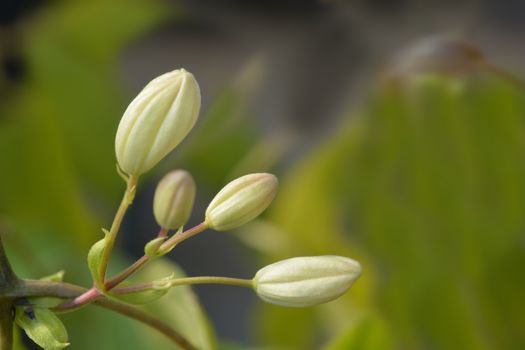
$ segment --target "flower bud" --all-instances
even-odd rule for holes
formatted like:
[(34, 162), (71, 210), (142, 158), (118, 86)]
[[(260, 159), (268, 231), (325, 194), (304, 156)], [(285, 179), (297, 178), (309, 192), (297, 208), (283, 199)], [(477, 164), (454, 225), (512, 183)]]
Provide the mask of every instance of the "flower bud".
[(129, 175), (140, 175), (153, 167), (182, 141), (194, 125), (198, 116), (201, 100), (199, 87), (193, 75), (183, 69), (178, 69), (160, 76), (151, 81), (138, 95), (127, 108), (120, 122), (116, 136), (116, 155), (120, 168)]
[(157, 186), (154, 197), (153, 207), (155, 219), (160, 226), (165, 229), (177, 229), (186, 223), (190, 216), (195, 198), (196, 186), (192, 176), (187, 171), (181, 170), (175, 170), (164, 176)]
[(292, 307), (302, 307), (311, 306), (330, 301), (340, 296), (347, 291), (361, 274), (361, 265), (353, 259), (339, 256), (316, 256), (314, 257), (299, 257), (287, 259), (267, 266), (258, 271), (253, 281), (256, 292), (263, 300), (278, 305)]
[(274, 175), (266, 173), (256, 173), (241, 177), (227, 184), (215, 197), (209, 205), (206, 211), (206, 222), (210, 228), (220, 231), (232, 229), (240, 226), (250, 221), (255, 218), (267, 208), (275, 196), (278, 185), (278, 180)]

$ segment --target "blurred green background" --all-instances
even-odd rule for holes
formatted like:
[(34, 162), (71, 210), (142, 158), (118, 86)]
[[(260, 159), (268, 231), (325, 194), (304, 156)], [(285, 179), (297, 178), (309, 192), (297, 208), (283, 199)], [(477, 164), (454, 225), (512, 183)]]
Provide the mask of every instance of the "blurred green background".
[[(518, 76), (525, 76), (524, 25), (521, 18), (525, 5), (518, 1), (253, 1), (76, 1), (14, 0), (1, 3), (0, 42), (0, 226), (13, 267), (19, 276), (35, 278), (65, 269), (67, 282), (89, 285), (85, 256), (90, 245), (101, 237), (101, 227), (108, 226), (125, 185), (115, 172), (114, 135), (124, 108), (148, 81), (162, 73), (182, 66), (195, 74), (203, 93), (203, 113), (189, 139), (142, 180), (135, 203), (126, 218), (111, 269), (115, 271), (142, 253), (143, 245), (157, 232), (150, 205), (156, 181), (168, 170), (181, 167), (191, 171), (198, 185), (198, 197), (191, 223), (198, 224), (210, 199), (229, 180), (249, 172), (272, 171), (281, 179), (280, 194), (262, 218), (232, 233), (205, 232), (175, 249), (170, 260), (149, 268), (139, 278), (163, 277), (181, 266), (188, 275), (219, 275), (249, 278), (263, 264), (298, 255), (342, 254), (359, 260), (365, 269), (361, 278), (342, 299), (308, 309), (287, 309), (262, 303), (249, 291), (227, 286), (200, 286), (194, 290), (180, 287), (150, 307), (203, 349), (325, 349), (329, 350), (416, 349), (525, 349), (525, 305), (525, 86)], [(168, 349), (174, 346), (147, 327), (92, 307), (62, 317), (69, 331), (73, 349)], [(19, 349), (34, 348), (22, 338)], [(484, 57), (467, 41), (484, 48)], [(452, 33), (464, 40), (446, 39)]]

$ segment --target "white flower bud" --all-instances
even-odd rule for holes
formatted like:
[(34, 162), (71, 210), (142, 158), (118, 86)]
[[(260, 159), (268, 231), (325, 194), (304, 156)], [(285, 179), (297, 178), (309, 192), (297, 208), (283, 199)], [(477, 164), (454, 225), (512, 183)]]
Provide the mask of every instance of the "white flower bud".
[(257, 173), (243, 176), (227, 184), (214, 198), (209, 205), (206, 211), (206, 222), (210, 228), (220, 231), (232, 229), (240, 226), (252, 220), (262, 213), (269, 205), (276, 195), (278, 184), (278, 180), (274, 175), (266, 173)]
[(129, 175), (139, 175), (149, 170), (170, 152), (184, 139), (196, 122), (200, 108), (201, 99), (199, 87), (192, 74), (182, 69), (178, 69), (160, 76), (151, 81), (130, 104), (124, 113), (119, 125), (116, 136), (116, 155), (120, 168)]
[(192, 176), (187, 171), (181, 170), (175, 170), (164, 176), (157, 186), (154, 197), (153, 209), (155, 218), (158, 224), (165, 229), (177, 229), (186, 223), (190, 216), (195, 198), (196, 186)]
[(312, 257), (297, 257), (284, 260), (267, 266), (258, 271), (253, 281), (256, 293), (265, 301), (282, 306), (295, 307), (302, 307), (311, 306), (330, 301), (344, 294), (361, 274), (361, 265), (353, 259), (339, 256), (316, 256)]

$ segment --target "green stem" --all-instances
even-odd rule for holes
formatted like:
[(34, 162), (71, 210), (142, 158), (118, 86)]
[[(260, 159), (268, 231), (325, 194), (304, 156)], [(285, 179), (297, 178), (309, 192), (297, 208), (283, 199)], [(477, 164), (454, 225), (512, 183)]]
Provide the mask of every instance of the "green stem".
[(12, 347), (13, 325), (12, 312), (12, 306), (10, 300), (0, 300), (0, 350), (10, 350)]
[(18, 279), (12, 270), (7, 256), (3, 246), (2, 235), (0, 232), (0, 292), (6, 289), (8, 289), (13, 285), (18, 283)]
[[(105, 290), (108, 291), (114, 288), (129, 277), (134, 273), (146, 265), (151, 259), (151, 258), (146, 255), (144, 255), (123, 271), (105, 283)], [(191, 228), (181, 233), (176, 234), (167, 240), (160, 246), (159, 251), (168, 251), (176, 245), (189, 238), (203, 231), (207, 228), (207, 224), (204, 222)]]
[(208, 224), (205, 222), (203, 222), (183, 232), (178, 234), (173, 235), (172, 237), (167, 240), (160, 246), (159, 251), (169, 251), (178, 244), (187, 239), (203, 231), (208, 228)]
[[(249, 279), (243, 279), (226, 277), (206, 276), (201, 276), (195, 277), (180, 278), (162, 282), (169, 283), (171, 287), (183, 285), (208, 284), (217, 284), (239, 286), (244, 287), (253, 288), (253, 280)], [(119, 288), (114, 290), (113, 293), (121, 295), (135, 293), (150, 289), (154, 287), (154, 283), (144, 283), (142, 284), (138, 284), (126, 287)]]
[(109, 232), (106, 238), (106, 245), (102, 255), (100, 267), (100, 280), (105, 282), (105, 278), (110, 257), (117, 236), (123, 219), (125, 214), (133, 199), (134, 194), (138, 180), (138, 176), (131, 175), (127, 182), (127, 187), (119, 207), (116, 213), (112, 224)]
[[(179, 333), (173, 329), (170, 325), (159, 319), (146, 313), (143, 311), (131, 305), (118, 301), (110, 299), (104, 296), (100, 296), (93, 304), (116, 312), (136, 320), (153, 328), (166, 336), (183, 349), (188, 350), (196, 349)], [(8, 296), (12, 298), (35, 297), (75, 298), (81, 295), (87, 291), (86, 289), (78, 286), (66, 283), (41, 281), (39, 280), (20, 280), (19, 284), (11, 290)]]
[(12, 312), (12, 306), (13, 298), (8, 295), (9, 291), (16, 287), (19, 283), (19, 280), (12, 270), (7, 256), (4, 249), (1, 234), (0, 232), (0, 350), (10, 350), (12, 347), (13, 323)]
[(78, 296), (59, 305), (54, 308), (57, 311), (69, 311), (77, 309), (92, 302), (103, 294), (100, 291), (97, 287), (92, 287)]

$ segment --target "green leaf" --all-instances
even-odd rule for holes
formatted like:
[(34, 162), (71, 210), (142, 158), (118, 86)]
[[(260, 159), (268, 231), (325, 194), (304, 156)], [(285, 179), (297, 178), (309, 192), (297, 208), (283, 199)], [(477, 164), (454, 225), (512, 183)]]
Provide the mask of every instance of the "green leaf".
[[(335, 334), (329, 323), (356, 328), (354, 333), (348, 330), (348, 341), (356, 347), (382, 348), (381, 337), (389, 338), (393, 348), (519, 349), (525, 345), (525, 335), (518, 329), (507, 325), (525, 323), (525, 314), (516, 311), (524, 308), (525, 281), (519, 277), (525, 262), (522, 243), (525, 203), (525, 147), (523, 141), (525, 121), (525, 92), (506, 82), (485, 75), (482, 79), (465, 79), (461, 84), (447, 76), (434, 76), (410, 85), (382, 85), (355, 115), (345, 121), (330, 138), (295, 165), (281, 181), (281, 191), (267, 219), (296, 244), (286, 252), (266, 252), (265, 260), (283, 258), (274, 254), (310, 255), (326, 253), (351, 256), (362, 262), (365, 272), (350, 292), (342, 298), (338, 312), (327, 315), (327, 307), (314, 308), (308, 320), (287, 310), (271, 314), (267, 308), (259, 319), (264, 341), (304, 348), (304, 336), (296, 337), (298, 333), (311, 335), (310, 341)], [(380, 316), (384, 323), (355, 324), (356, 318), (362, 312), (372, 315), (373, 321)], [(289, 334), (278, 333), (285, 313), (287, 324), (294, 324)], [(362, 339), (368, 334), (378, 339)]]
[(107, 234), (104, 238), (96, 242), (90, 249), (87, 256), (88, 266), (91, 273), (92, 278), (94, 282), (97, 287), (102, 287), (103, 282), (100, 278), (100, 265), (103, 253), (106, 246), (106, 240)]
[(323, 349), (328, 350), (374, 350), (379, 349), (383, 350), (394, 349), (393, 343), (390, 335), (388, 329), (386, 322), (377, 318), (371, 317), (362, 319), (359, 323), (353, 324), (330, 344)]
[(69, 346), (67, 332), (64, 326), (58, 317), (54, 313), (47, 309), (38, 307), (28, 306), (17, 306), (15, 309), (15, 321), (26, 333), (28, 337), (45, 350), (59, 350)]
[(21, 335), (21, 331), (20, 328), (16, 327), (14, 327), (13, 332), (13, 346), (12, 350), (27, 350), (27, 349), (26, 345), (25, 345)]

